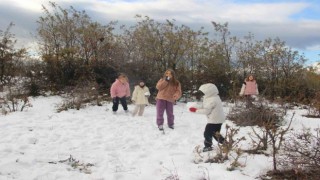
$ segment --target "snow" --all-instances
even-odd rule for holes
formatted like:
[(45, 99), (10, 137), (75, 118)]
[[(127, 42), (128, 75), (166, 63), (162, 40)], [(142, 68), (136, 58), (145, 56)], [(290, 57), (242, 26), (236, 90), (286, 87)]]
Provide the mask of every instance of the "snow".
[[(190, 180), (210, 178), (216, 180), (234, 179), (241, 180), (255, 179), (272, 168), (272, 158), (262, 155), (245, 155), (240, 161), (245, 162), (245, 167), (232, 171), (226, 170), (231, 162), (226, 162), (222, 164), (209, 163), (193, 164), (193, 150), (195, 146), (203, 144), (203, 133), (206, 122), (205, 116), (188, 112), (188, 104), (179, 103), (174, 107), (175, 121), (175, 130), (169, 129), (165, 123), (165, 133), (158, 130), (155, 118), (156, 111), (154, 106), (150, 105), (146, 107), (144, 115), (133, 117), (123, 111), (121, 105), (116, 115), (111, 112), (112, 103), (106, 103), (102, 106), (89, 106), (84, 109), (64, 111), (60, 113), (56, 113), (56, 106), (63, 101), (61, 97), (54, 96), (50, 97), (39, 97), (31, 99), (32, 106), (23, 112), (17, 112), (6, 115), (0, 115), (0, 179), (68, 180), (72, 179), (83, 180), (148, 180), (152, 179), (156, 180), (169, 179)], [(319, 119), (311, 119), (303, 117), (307, 110), (296, 109), (289, 111), (286, 120), (290, 120), (294, 111), (292, 127), (301, 129), (303, 127), (318, 128), (320, 123)], [(94, 165), (88, 168), (90, 173), (83, 172), (67, 163), (58, 161), (67, 160), (70, 156), (81, 163), (85, 164), (89, 163)], [(239, 136), (246, 136), (251, 128), (240, 128)], [(224, 103), (226, 115), (232, 105)], [(227, 121), (228, 125), (234, 126), (231, 122)], [(225, 123), (221, 132), (225, 132)], [(133, 105), (129, 105), (129, 109), (133, 109)]]

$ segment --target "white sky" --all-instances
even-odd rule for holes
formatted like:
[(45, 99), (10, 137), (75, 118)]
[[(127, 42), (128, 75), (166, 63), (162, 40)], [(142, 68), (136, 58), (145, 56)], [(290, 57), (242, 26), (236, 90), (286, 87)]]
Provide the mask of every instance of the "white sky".
[[(256, 38), (263, 39), (270, 37), (273, 38), (279, 37), (281, 40), (286, 41), (287, 45), (304, 53), (312, 62), (319, 60), (320, 48), (320, 25), (320, 6), (317, 0), (281, 0), (275, 1), (253, 0), (134, 0), (130, 1), (118, 0), (55, 0), (57, 4), (65, 8), (72, 6), (79, 10), (85, 10), (92, 19), (104, 24), (117, 19), (121, 23), (135, 22), (134, 16), (138, 14), (160, 21), (174, 19), (179, 23), (198, 29), (202, 26), (208, 31), (213, 31), (211, 21), (223, 23), (228, 22), (231, 33), (241, 38), (249, 32), (253, 33)], [(36, 22), (42, 14), (41, 4), (49, 7), (48, 1), (40, 0), (27, 1), (23, 0), (0, 0), (0, 29), (4, 30), (11, 21), (16, 24), (13, 30), (18, 40), (21, 38), (22, 44), (27, 44), (31, 45), (32, 38), (30, 34), (35, 35), (35, 30), (37, 26)]]

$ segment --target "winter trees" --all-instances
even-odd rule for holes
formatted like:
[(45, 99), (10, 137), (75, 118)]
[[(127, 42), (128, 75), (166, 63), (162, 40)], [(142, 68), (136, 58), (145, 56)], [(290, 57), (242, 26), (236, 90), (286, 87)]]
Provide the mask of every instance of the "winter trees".
[(115, 47), (114, 42), (114, 37), (112, 33), (114, 22), (104, 26), (96, 22), (92, 21), (85, 11), (78, 11), (72, 7), (68, 9), (64, 9), (54, 3), (50, 2), (52, 12), (43, 5), (44, 16), (41, 16), (38, 21), (39, 26), (38, 29), (40, 52), (41, 56), (47, 67), (46, 72), (50, 82), (58, 86), (63, 86), (75, 84), (75, 81), (79, 78), (85, 77), (94, 79), (97, 75), (99, 77), (104, 73), (99, 71), (101, 66), (113, 72), (113, 65), (112, 48)]
[(21, 63), (23, 58), (26, 57), (26, 50), (22, 48), (23, 49), (17, 49), (14, 47), (16, 42), (16, 40), (14, 36), (15, 35), (10, 32), (10, 30), (14, 25), (12, 22), (5, 31), (0, 30), (0, 83), (1, 85), (5, 85), (11, 82), (14, 77), (19, 74), (19, 67), (21, 67)]
[[(243, 37), (234, 36), (229, 30), (228, 23), (212, 22), (212, 27), (206, 30), (201, 27), (198, 31), (174, 20), (165, 20), (157, 21), (147, 16), (136, 15), (136, 23), (130, 26), (121, 25), (118, 27), (116, 22), (112, 21), (105, 25), (93, 21), (85, 11), (79, 11), (72, 7), (65, 9), (50, 1), (49, 7), (43, 6), (43, 14), (38, 20), (38, 33), (39, 53), (44, 67), (43, 74), (46, 78), (51, 90), (60, 90), (67, 86), (76, 86), (79, 80), (85, 79), (96, 82), (98, 87), (103, 87), (105, 92), (113, 81), (117, 72), (124, 72), (128, 74), (132, 85), (137, 79), (144, 78), (151, 89), (162, 74), (168, 68), (175, 69), (184, 91), (195, 89), (202, 83), (213, 82), (218, 88), (223, 99), (237, 98), (243, 79), (250, 73), (255, 74), (259, 83), (259, 90), (263, 95), (273, 100), (279, 98), (286, 100), (298, 100), (311, 99), (320, 88), (317, 83), (311, 82), (319, 76), (312, 74), (303, 68), (305, 59), (298, 51), (294, 51), (278, 38), (268, 38), (264, 40), (256, 40), (252, 32)], [(1, 32), (2, 38), (1, 46), (0, 81), (4, 81), (5, 73), (10, 73), (10, 62), (3, 59), (17, 59), (26, 51), (22, 49), (15, 51), (10, 50), (14, 42), (9, 37), (13, 35), (7, 31)]]

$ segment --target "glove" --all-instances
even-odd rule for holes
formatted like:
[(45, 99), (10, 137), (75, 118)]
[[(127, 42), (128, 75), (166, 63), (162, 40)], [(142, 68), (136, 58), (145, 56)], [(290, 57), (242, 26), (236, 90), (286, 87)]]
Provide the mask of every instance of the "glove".
[(197, 110), (197, 108), (191, 107), (189, 109), (190, 112), (196, 112)]
[(171, 80), (170, 79), (170, 77), (166, 76), (165, 79), (167, 81)]

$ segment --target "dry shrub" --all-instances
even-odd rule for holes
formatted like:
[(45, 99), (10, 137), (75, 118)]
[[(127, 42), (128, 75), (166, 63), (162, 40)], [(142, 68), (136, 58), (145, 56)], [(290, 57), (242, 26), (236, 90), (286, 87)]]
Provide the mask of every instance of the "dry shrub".
[[(206, 162), (207, 163), (223, 163), (228, 160), (230, 160), (230, 167), (227, 168), (227, 170), (232, 171), (240, 167), (246, 166), (239, 162), (239, 158), (241, 158), (243, 154), (243, 152), (239, 146), (241, 141), (244, 141), (245, 139), (244, 137), (236, 138), (236, 136), (239, 132), (239, 128), (231, 128), (230, 126), (226, 125), (226, 127), (225, 140), (223, 144), (219, 144), (217, 149), (216, 150), (217, 154), (214, 156), (209, 158)], [(220, 134), (217, 134), (218, 138), (219, 138)]]
[(281, 168), (281, 170), (275, 170), (267, 172), (268, 173), (260, 178), (263, 179), (273, 179), (277, 180), (288, 179), (314, 180), (320, 179), (320, 129), (318, 128), (313, 132), (309, 129), (304, 129), (299, 132), (294, 132), (289, 135), (286, 139), (283, 144), (283, 148), (279, 152), (279, 157), (277, 161)]
[(70, 157), (64, 160), (60, 160), (57, 162), (51, 161), (47, 163), (54, 164), (63, 163), (69, 165), (74, 169), (78, 169), (79, 171), (84, 173), (87, 174), (91, 174), (92, 172), (90, 168), (95, 165), (91, 163), (81, 163), (80, 161), (73, 158), (71, 154)]
[(30, 103), (29, 98), (27, 94), (27, 90), (22, 86), (22, 83), (19, 83), (24, 80), (20, 78), (12, 78), (10, 83), (7, 83), (6, 86), (3, 86), (3, 91), (0, 95), (0, 102), (1, 112), (2, 114), (6, 114), (10, 112), (22, 111), (29, 107), (32, 107), (32, 104)]
[(79, 82), (76, 87), (75, 87), (71, 90), (67, 90), (65, 91), (70, 92), (66, 94), (66, 100), (64, 100), (59, 106), (58, 104), (57, 112), (65, 111), (69, 109), (75, 109), (79, 110), (79, 109), (83, 108), (89, 103), (96, 105), (101, 106), (101, 101), (100, 103), (101, 97), (100, 98), (99, 95), (97, 88), (97, 84), (96, 82), (87, 80), (88, 81), (84, 81), (86, 80)]
[(311, 101), (307, 117), (318, 118), (320, 117), (320, 91), (318, 92), (317, 92), (315, 96)]
[[(298, 174), (302, 174), (302, 175), (314, 177), (315, 174), (318, 180), (320, 176), (318, 172), (320, 172), (320, 129), (318, 128), (313, 132), (309, 129), (305, 128), (299, 132), (294, 132), (288, 137), (284, 143), (283, 151), (279, 159), (279, 163), (284, 170), (292, 170)], [(316, 171), (318, 173), (312, 173)]]
[(260, 103), (259, 105), (254, 104), (250, 106), (245, 108), (242, 106), (234, 106), (228, 115), (228, 119), (232, 121), (239, 126), (263, 126), (263, 124), (270, 122), (276, 123), (277, 124), (281, 124), (283, 120), (283, 116), (285, 115), (286, 111), (285, 109), (277, 107), (272, 107), (267, 104)]
[(244, 150), (245, 152), (252, 153), (260, 153), (268, 149), (269, 146), (271, 146), (273, 160), (273, 164), (274, 170), (277, 170), (277, 156), (278, 152), (283, 144), (284, 140), (284, 136), (286, 135), (289, 130), (294, 114), (293, 115), (287, 127), (283, 128), (282, 126), (285, 114), (286, 114), (286, 109), (274, 106), (269, 106), (266, 102), (262, 103), (260, 101), (259, 105), (253, 104), (244, 108), (235, 107), (232, 112), (229, 116), (229, 119), (233, 120), (237, 125), (242, 126), (257, 126), (252, 128), (252, 133), (249, 134), (253, 144), (253, 149), (248, 150)]
[(319, 170), (315, 171), (305, 172), (290, 170), (286, 170), (282, 171), (269, 171), (267, 174), (260, 177), (263, 180), (271, 180), (269, 179), (276, 180), (318, 180), (320, 179)]

